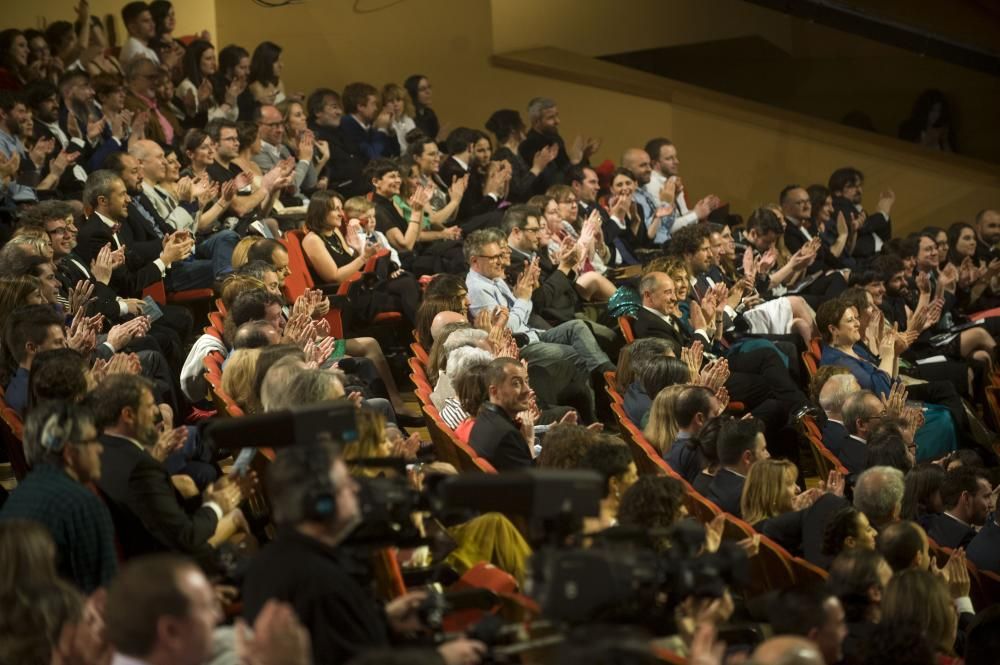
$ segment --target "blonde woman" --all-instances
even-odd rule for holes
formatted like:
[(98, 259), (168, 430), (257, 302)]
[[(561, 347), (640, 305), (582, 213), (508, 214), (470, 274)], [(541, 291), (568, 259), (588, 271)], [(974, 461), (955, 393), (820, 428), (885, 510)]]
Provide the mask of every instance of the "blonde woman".
[(382, 90), (383, 108), (391, 113), (391, 126), (397, 137), (401, 155), (405, 155), (407, 150), (407, 134), (417, 128), (414, 119), (415, 111), (412, 99), (403, 87), (394, 83), (387, 83)]
[(661, 456), (665, 456), (676, 438), (679, 428), (675, 415), (677, 398), (686, 387), (683, 383), (666, 387), (658, 393), (651, 406), (647, 423), (644, 430), (644, 435), (648, 442), (659, 452)]
[(741, 498), (740, 509), (744, 520), (753, 526), (776, 516), (793, 510), (793, 502), (798, 493), (796, 482), (797, 476), (797, 469), (794, 464), (786, 460), (774, 459), (765, 459), (752, 464), (745, 481)]
[(237, 349), (229, 355), (223, 369), (222, 386), (225, 393), (245, 412), (251, 412), (254, 402), (254, 382), (257, 360), (260, 354), (260, 349)]

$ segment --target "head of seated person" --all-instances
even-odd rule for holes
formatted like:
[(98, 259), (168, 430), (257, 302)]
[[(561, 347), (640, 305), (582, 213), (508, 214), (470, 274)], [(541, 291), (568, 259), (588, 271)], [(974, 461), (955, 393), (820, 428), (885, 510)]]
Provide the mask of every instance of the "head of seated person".
[(253, 320), (245, 323), (238, 328), (233, 338), (233, 350), (248, 349), (255, 349), (280, 343), (280, 333), (271, 322), (264, 320)]
[(136, 440), (145, 446), (155, 445), (159, 434), (158, 429), (159, 410), (154, 395), (152, 382), (144, 377), (130, 374), (114, 374), (103, 379), (91, 393), (88, 402), (94, 411), (98, 427), (105, 433)]
[(587, 448), (598, 440), (598, 435), (580, 424), (557, 423), (550, 426), (543, 439), (542, 451), (536, 461), (536, 466), (540, 468), (569, 470), (581, 468), (583, 456)]
[(682, 260), (689, 275), (696, 277), (708, 271), (712, 264), (712, 254), (710, 237), (711, 233), (705, 225), (695, 224), (681, 228), (671, 235), (670, 252)]
[(599, 528), (606, 528), (615, 524), (619, 507), (622, 497), (638, 478), (637, 469), (628, 446), (620, 438), (602, 434), (593, 442), (585, 447), (578, 468), (595, 471), (601, 476), (603, 483), (603, 495), (601, 503), (601, 515), (598, 521), (591, 524)]
[(748, 243), (758, 252), (766, 252), (775, 246), (779, 237), (783, 234), (784, 230), (783, 222), (775, 211), (766, 207), (762, 207), (755, 210), (751, 213), (746, 222), (745, 237)]
[(876, 546), (876, 540), (877, 532), (871, 525), (866, 515), (852, 506), (846, 506), (832, 515), (825, 528), (823, 538), (822, 553), (827, 556), (836, 557), (842, 553), (857, 550), (874, 550)]
[(48, 400), (59, 400), (71, 403), (80, 403), (97, 384), (85, 357), (76, 350), (67, 348), (57, 348), (39, 353), (34, 359), (29, 378), (29, 394), (31, 398), (30, 405), (34, 406)]
[(285, 322), (282, 313), (283, 300), (262, 288), (239, 294), (227, 314), (223, 332), (223, 336), (229, 346), (232, 347), (237, 330), (246, 323), (252, 321), (264, 321), (271, 324), (279, 333), (283, 331)]
[(543, 224), (542, 211), (538, 208), (527, 205), (518, 205), (510, 208), (504, 215), (502, 228), (507, 237), (508, 246), (516, 250), (523, 255), (534, 256), (540, 249), (540, 230)]
[(881, 622), (889, 626), (906, 626), (915, 627), (923, 633), (937, 654), (953, 655), (958, 626), (958, 615), (946, 582), (936, 574), (928, 570), (906, 569), (894, 575), (887, 586), (881, 605), (882, 611)]
[(881, 618), (881, 600), (894, 572), (885, 560), (883, 556), (872, 548), (847, 550), (837, 556), (830, 566), (828, 584), (832, 593), (838, 597), (844, 609), (845, 619), (848, 623), (878, 623)]
[(202, 662), (209, 657), (212, 649), (212, 632), (223, 616), (216, 603), (212, 585), (195, 563), (186, 558), (170, 554), (155, 554), (134, 559), (126, 563), (113, 580), (108, 590), (105, 613), (107, 638), (114, 643), (117, 652), (127, 657), (145, 662)]
[(976, 527), (982, 526), (989, 516), (992, 487), (989, 477), (983, 468), (970, 466), (962, 466), (955, 469), (947, 471), (941, 487), (942, 504), (946, 513), (969, 525)]
[(492, 357), (489, 362), (482, 363), (478, 362), (470, 364), (452, 380), (456, 396), (463, 411), (472, 419), (477, 417), (483, 404), (490, 400), (488, 378), (489, 367), (492, 362)]
[(45, 299), (42, 294), (43, 287), (39, 279), (30, 275), (20, 275), (0, 278), (0, 315), (5, 320), (16, 310), (29, 306), (46, 305)]
[(810, 393), (813, 397), (813, 401), (819, 404), (828, 418), (843, 422), (843, 407), (849, 397), (861, 390), (854, 376), (845, 368), (834, 365), (827, 365), (819, 368), (810, 385)]
[(345, 393), (342, 381), (335, 372), (317, 369), (303, 369), (294, 375), (286, 388), (288, 394), (286, 406), (310, 405), (339, 399), (344, 397)]
[(98, 432), (93, 411), (86, 405), (50, 401), (39, 404), (25, 420), (24, 443), (26, 459), (33, 467), (48, 464), (64, 470), (72, 478), (82, 484), (97, 482), (101, 477), (101, 460), (102, 447), (98, 439)]
[(256, 369), (256, 362), (260, 354), (260, 348), (241, 348), (233, 351), (228, 357), (223, 369), (222, 386), (225, 393), (244, 411), (252, 412), (256, 411), (253, 396), (253, 381)]
[(769, 604), (767, 614), (775, 635), (795, 635), (807, 638), (817, 645), (826, 663), (837, 663), (842, 659), (842, 643), (847, 634), (844, 610), (838, 598), (830, 591), (822, 587), (809, 588), (797, 586), (782, 590)]
[(677, 399), (684, 390), (687, 384), (676, 384), (667, 387), (656, 393), (648, 412), (648, 419), (643, 433), (648, 442), (662, 455), (669, 451), (677, 436), (679, 429), (676, 412)]
[(35, 304), (14, 309), (6, 314), (2, 350), (4, 365), (2, 369), (4, 383), (9, 382), (19, 368), (23, 370), (30, 370), (36, 355), (44, 351), (67, 347), (67, 342), (62, 317), (49, 305)]
[(852, 304), (839, 298), (822, 303), (816, 313), (816, 322), (822, 341), (825, 345), (840, 349), (848, 349), (861, 340), (861, 330), (859, 314)]
[(444, 325), (439, 331), (428, 358), (427, 371), (432, 383), (436, 383), (436, 379), (446, 368), (449, 355), (453, 350), (467, 346), (472, 346), (485, 350), (489, 349), (486, 332), (470, 327), (467, 322), (463, 320)]
[(645, 273), (640, 282), (639, 289), (642, 299), (643, 306), (662, 315), (674, 315), (679, 298), (676, 282), (665, 272), (655, 271)]
[(264, 412), (281, 410), (291, 405), (287, 400), (284, 389), (294, 376), (306, 368), (305, 355), (301, 348), (293, 344), (281, 344), (263, 348), (258, 357), (254, 380), (255, 393)]
[(454, 311), (467, 315), (468, 305), (468, 290), (465, 283), (464, 274), (442, 273), (433, 277), (428, 284), (424, 292), (424, 299), (441, 299), (446, 300), (451, 299), (455, 304)]
[[(648, 475), (640, 477), (624, 494), (618, 508), (618, 521), (622, 527), (633, 527), (646, 532), (667, 530), (688, 514), (684, 502), (686, 491), (681, 481), (669, 476), (659, 476)], [(660, 534), (651, 536), (652, 543), (658, 551), (664, 551), (670, 547), (669, 537)]]
[(488, 396), (488, 401), (497, 407), (513, 420), (520, 413), (528, 409), (531, 396), (531, 390), (528, 384), (527, 372), (520, 361), (512, 358), (497, 358), (488, 365), (486, 373)]
[(879, 535), (877, 543), (878, 549), (892, 569), (897, 572), (911, 568), (926, 570), (932, 565), (932, 558), (930, 552), (929, 539), (924, 529), (914, 521), (903, 520), (891, 524), (884, 528)]
[(882, 422), (872, 430), (867, 440), (865, 463), (866, 468), (877, 466), (888, 466), (898, 469), (905, 474), (911, 470), (915, 461), (915, 444), (911, 449), (899, 427), (893, 423)]
[(901, 512), (904, 489), (904, 477), (901, 471), (893, 467), (877, 466), (866, 469), (859, 475), (854, 487), (853, 505), (867, 516), (871, 525), (880, 532), (889, 525), (898, 520)]
[(853, 393), (848, 397), (843, 406), (843, 412), (844, 424), (849, 434), (863, 441), (867, 441), (883, 411), (884, 407), (880, 399), (870, 391), (864, 390)]
[(459, 312), (455, 307), (461, 305), (450, 299), (434, 298), (425, 297), (418, 308), (415, 318), (415, 337), (418, 343), (427, 351), (431, 350), (434, 339), (432, 332), (433, 323), (438, 314), (445, 312)]
[(616, 383), (620, 392), (624, 392), (634, 383), (641, 387), (640, 377), (645, 367), (657, 357), (674, 355), (672, 346), (665, 340), (651, 337), (636, 340), (622, 349), (617, 366)]
[(746, 476), (755, 463), (769, 458), (767, 443), (759, 423), (756, 419), (742, 420), (731, 421), (723, 425), (718, 438), (717, 446), (721, 466)]
[(689, 383), (692, 379), (688, 365), (684, 362), (676, 358), (664, 355), (654, 355), (641, 369), (638, 379), (646, 395), (656, 395), (665, 388), (674, 385)]
[(742, 519), (752, 525), (793, 510), (793, 502), (798, 493), (797, 481), (798, 469), (794, 464), (786, 460), (772, 459), (762, 459), (751, 465), (747, 473), (740, 502)]
[(916, 465), (905, 475), (905, 485), (901, 518), (908, 520), (915, 520), (926, 515), (941, 513), (944, 509), (940, 491), (947, 471), (938, 464), (925, 462)]
[(283, 287), (286, 279), (291, 273), (287, 250), (278, 240), (262, 239), (254, 243), (247, 253), (247, 261), (263, 261), (271, 265), (278, 276), (280, 286)]

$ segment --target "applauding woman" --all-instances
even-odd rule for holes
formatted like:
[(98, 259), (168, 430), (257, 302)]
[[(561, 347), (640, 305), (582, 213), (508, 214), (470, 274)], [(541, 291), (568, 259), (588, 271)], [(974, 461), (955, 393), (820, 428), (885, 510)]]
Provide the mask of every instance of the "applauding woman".
[[(301, 243), (315, 281), (324, 284), (341, 284), (363, 271), (368, 261), (378, 255), (379, 245), (369, 242), (365, 228), (371, 220), (346, 219), (343, 210), (343, 202), (339, 194), (329, 191), (321, 191), (313, 194), (306, 215), (305, 225), (308, 232)], [(400, 311), (413, 325), (419, 293), (413, 276), (392, 266), (381, 278), (365, 282), (348, 296), (352, 299), (352, 310), (364, 318), (369, 318), (380, 312)], [(362, 291), (366, 294), (364, 303), (354, 301), (353, 297), (360, 297)]]

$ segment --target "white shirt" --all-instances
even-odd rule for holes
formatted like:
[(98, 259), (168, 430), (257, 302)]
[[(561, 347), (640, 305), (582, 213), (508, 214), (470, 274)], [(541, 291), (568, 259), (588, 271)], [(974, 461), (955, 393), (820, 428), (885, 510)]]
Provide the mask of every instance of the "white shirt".
[[(95, 210), (95, 213), (102, 222), (111, 229), (113, 229), (119, 224)], [(165, 276), (167, 268), (165, 264), (161, 259), (157, 258), (153, 263), (160, 269), (161, 277)], [(120, 249), (122, 245), (117, 233), (113, 231), (113, 240), (115, 244), (115, 250)]]
[(132, 59), (138, 57), (142, 57), (150, 60), (157, 64), (161, 64), (156, 52), (133, 36), (130, 36), (121, 50), (119, 57), (119, 61), (123, 66)]
[[(691, 224), (699, 221), (696, 213), (688, 209), (683, 191), (676, 194), (674, 205), (678, 214), (671, 229), (672, 232)], [(663, 205), (659, 197), (660, 192), (667, 179), (667, 177), (654, 169), (651, 173), (649, 182), (643, 187), (648, 192), (658, 206)]]

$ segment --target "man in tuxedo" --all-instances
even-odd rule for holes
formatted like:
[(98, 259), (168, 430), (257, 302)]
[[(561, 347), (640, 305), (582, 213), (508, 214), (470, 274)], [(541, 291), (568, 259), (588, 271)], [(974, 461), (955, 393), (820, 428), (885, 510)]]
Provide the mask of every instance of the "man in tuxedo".
[[(112, 269), (108, 278), (108, 286), (126, 301), (118, 301), (131, 314), (143, 313), (142, 305), (126, 299), (137, 299), (144, 288), (164, 279), (173, 265), (182, 261), (194, 251), (194, 239), (174, 234), (164, 240), (159, 255), (151, 262), (130, 269), (127, 265), (128, 249), (118, 233), (128, 216), (129, 197), (122, 179), (111, 171), (100, 170), (90, 174), (84, 194), (84, 201), (94, 212), (79, 229), (76, 253), (82, 261), (70, 263), (69, 268), (78, 270), (87, 268), (94, 259), (101, 259), (101, 250), (106, 247), (113, 253), (124, 252), (126, 259)], [(183, 358), (181, 347), (191, 332), (194, 321), (186, 308), (166, 305), (162, 309), (163, 317), (154, 324), (154, 335), (175, 372), (179, 374)], [(170, 330), (156, 334), (157, 325)], [(96, 278), (102, 280), (102, 274)]]
[(977, 214), (975, 222), (977, 242), (976, 253), (975, 257), (977, 261), (984, 261), (988, 263), (996, 259), (1000, 254), (996, 248), (1000, 240), (1000, 212), (990, 209), (984, 209)]
[(953, 549), (967, 546), (977, 534), (977, 528), (984, 525), (990, 512), (991, 484), (984, 470), (974, 467), (962, 466), (948, 471), (945, 477), (940, 490), (944, 512), (929, 517), (926, 523), (927, 534), (940, 546)]
[[(843, 404), (843, 426), (847, 434), (847, 439), (831, 440), (835, 448), (829, 448), (853, 474), (860, 473), (865, 467), (865, 458), (867, 454), (867, 441), (871, 432), (885, 410), (881, 401), (873, 392), (859, 389), (850, 393)], [(843, 379), (837, 379), (845, 382), (846, 387), (851, 387), (851, 383)]]
[[(209, 543), (222, 519), (236, 510), (243, 497), (239, 484), (225, 480), (208, 486), (201, 496), (186, 500), (175, 487), (161, 458), (165, 457), (157, 427), (157, 417), (160, 411), (147, 380), (133, 375), (113, 375), (105, 379), (93, 393), (98, 424), (103, 430), (100, 440), (104, 447), (99, 488), (107, 499), (116, 523), (116, 531), (126, 558), (150, 552), (168, 550), (192, 556), (204, 566), (212, 567), (213, 553)], [(241, 514), (230, 519), (241, 522)]]
[(867, 216), (862, 206), (864, 177), (862, 172), (852, 167), (844, 167), (836, 170), (829, 178), (828, 185), (834, 204), (834, 220), (838, 212), (842, 213), (849, 224), (853, 224), (857, 229), (857, 237), (851, 256), (860, 260), (868, 259), (880, 253), (883, 246), (892, 236), (890, 213), (896, 197), (891, 189), (881, 192), (876, 211)]
[[(779, 202), (785, 223), (784, 238), (786, 248), (792, 253), (796, 252), (815, 237), (819, 237), (822, 243), (815, 261), (808, 267), (807, 272), (812, 273), (822, 270), (839, 270), (846, 267), (853, 267), (854, 263), (850, 258), (848, 248), (850, 241), (850, 225), (838, 228), (836, 215), (830, 222), (830, 226), (826, 229), (813, 227), (811, 217), (813, 212), (810, 196), (805, 188), (796, 184), (785, 186), (779, 196)], [(841, 274), (836, 285), (841, 292), (847, 286)], [(832, 236), (835, 240), (832, 244), (828, 241)]]
[[(677, 397), (674, 414), (678, 428), (676, 437), (664, 458), (671, 467), (702, 493), (707, 493), (712, 479), (700, 473), (706, 465), (700, 450), (694, 441), (708, 420), (719, 415), (722, 411), (722, 407), (715, 395), (705, 387), (692, 385), (685, 387)], [(653, 363), (664, 362), (666, 358), (656, 358)], [(644, 379), (650, 374), (643, 374)], [(653, 391), (654, 396), (659, 391)]]
[(366, 165), (371, 159), (399, 157), (400, 149), (395, 132), (391, 128), (391, 113), (386, 109), (379, 109), (379, 97), (376, 88), (366, 83), (351, 83), (344, 88), (342, 99), (345, 114), (340, 123), (340, 131), (349, 150), (360, 157)]
[(704, 329), (705, 322), (692, 320), (692, 324), (697, 326), (690, 337), (673, 314), (677, 303), (675, 285), (673, 281), (665, 272), (649, 272), (640, 280), (639, 289), (642, 300), (642, 308), (637, 311), (633, 325), (633, 332), (637, 338), (653, 336), (667, 340), (673, 345), (678, 355), (680, 348), (689, 345), (691, 341), (698, 340), (709, 350), (712, 346), (712, 340)]
[(470, 173), (470, 165), (473, 147), (478, 137), (476, 131), (466, 127), (457, 127), (448, 134), (443, 147), (448, 156), (440, 165), (439, 174), (443, 182), (450, 183), (455, 179), (464, 177)]
[(760, 460), (769, 458), (766, 439), (755, 420), (736, 420), (722, 424), (717, 443), (720, 467), (709, 487), (706, 497), (715, 503), (720, 509), (737, 517), (741, 516), (740, 502), (747, 473), (752, 465)]
[(531, 389), (528, 384), (527, 372), (518, 360), (511, 358), (498, 358), (488, 365), (486, 379), (490, 401), (485, 403), (476, 419), (470, 434), (469, 443), (478, 455), (486, 459), (499, 471), (515, 470), (532, 467), (534, 458), (533, 441), (528, 442), (517, 419), (518, 415), (530, 408)]
[(844, 405), (851, 396), (861, 390), (854, 375), (847, 372), (830, 377), (820, 390), (819, 403), (827, 418), (821, 429), (823, 443), (848, 469), (854, 475), (864, 470), (866, 450), (864, 442), (851, 435), (845, 426), (843, 412)]

